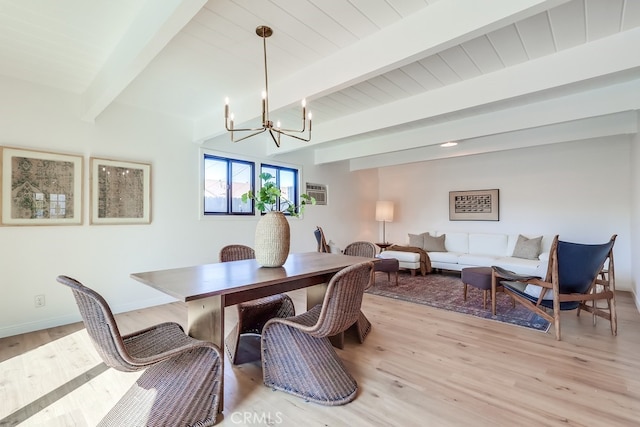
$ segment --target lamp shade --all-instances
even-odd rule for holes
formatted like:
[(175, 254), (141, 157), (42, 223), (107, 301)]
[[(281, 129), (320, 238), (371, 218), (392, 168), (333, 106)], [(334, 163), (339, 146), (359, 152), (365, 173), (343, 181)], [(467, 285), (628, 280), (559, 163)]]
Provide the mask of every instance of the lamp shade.
[(376, 201), (376, 221), (381, 221), (390, 222), (393, 220), (394, 208), (393, 202), (389, 201)]

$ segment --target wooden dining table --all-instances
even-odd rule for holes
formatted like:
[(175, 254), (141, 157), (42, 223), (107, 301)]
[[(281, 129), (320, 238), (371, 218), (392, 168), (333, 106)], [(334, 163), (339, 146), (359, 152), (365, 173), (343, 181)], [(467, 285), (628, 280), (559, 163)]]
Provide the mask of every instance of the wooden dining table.
[[(224, 338), (224, 308), (240, 303), (275, 294), (306, 288), (307, 309), (323, 302), (327, 284), (338, 271), (351, 265), (366, 261), (375, 261), (370, 258), (318, 252), (291, 253), (282, 267), (260, 267), (255, 259), (201, 265), (136, 273), (129, 275), (134, 279), (186, 303), (187, 309), (187, 333), (194, 338), (214, 342), (223, 352)], [(343, 334), (331, 341), (340, 348)]]

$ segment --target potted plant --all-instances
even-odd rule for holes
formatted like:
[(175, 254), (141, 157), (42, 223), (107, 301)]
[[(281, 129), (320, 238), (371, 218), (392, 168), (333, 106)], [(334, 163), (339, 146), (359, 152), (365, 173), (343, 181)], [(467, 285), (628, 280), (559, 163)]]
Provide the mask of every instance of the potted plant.
[(307, 194), (303, 194), (299, 197), (301, 198), (300, 206), (283, 197), (280, 189), (273, 180), (274, 176), (269, 173), (262, 173), (258, 176), (264, 181), (262, 186), (257, 194), (251, 191), (242, 194), (241, 199), (244, 204), (251, 200), (255, 200), (255, 206), (257, 210), (264, 213), (269, 212), (277, 212), (277, 202), (280, 198), (288, 207), (282, 212), (298, 218), (304, 211), (306, 205), (310, 204), (315, 205), (317, 200)]
[[(266, 213), (258, 222), (255, 233), (255, 253), (258, 264), (264, 267), (279, 267), (284, 264), (288, 256), (290, 245), (290, 231), (289, 224), (284, 214), (285, 212), (294, 217), (299, 217), (304, 211), (306, 205), (316, 203), (316, 199), (306, 194), (301, 194), (299, 206), (283, 197), (281, 191), (273, 180), (273, 176), (267, 172), (259, 174), (263, 184), (257, 193), (250, 191), (241, 196), (243, 204), (254, 199), (256, 209), (261, 212)], [(287, 207), (283, 211), (277, 210), (278, 200)]]

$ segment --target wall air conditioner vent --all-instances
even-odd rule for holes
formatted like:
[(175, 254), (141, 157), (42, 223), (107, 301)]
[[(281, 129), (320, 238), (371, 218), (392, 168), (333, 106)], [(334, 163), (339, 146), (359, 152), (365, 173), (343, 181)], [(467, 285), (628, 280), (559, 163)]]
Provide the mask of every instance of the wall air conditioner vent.
[(316, 205), (327, 205), (327, 186), (322, 184), (318, 184), (306, 182), (306, 194), (316, 199)]

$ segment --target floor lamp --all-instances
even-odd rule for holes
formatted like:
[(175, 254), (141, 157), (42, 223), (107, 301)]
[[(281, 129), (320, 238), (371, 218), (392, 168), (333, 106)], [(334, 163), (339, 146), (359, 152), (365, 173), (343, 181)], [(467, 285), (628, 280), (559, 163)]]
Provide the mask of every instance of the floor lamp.
[(383, 243), (387, 243), (386, 238), (386, 233), (385, 226), (386, 222), (391, 222), (393, 219), (394, 207), (393, 202), (389, 201), (376, 201), (376, 221), (381, 221), (383, 224)]

